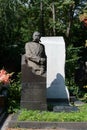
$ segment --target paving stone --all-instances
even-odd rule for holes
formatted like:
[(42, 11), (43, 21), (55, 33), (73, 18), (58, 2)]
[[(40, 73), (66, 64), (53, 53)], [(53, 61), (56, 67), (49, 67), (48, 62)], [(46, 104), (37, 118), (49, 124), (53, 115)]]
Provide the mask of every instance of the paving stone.
[(80, 106), (84, 105), (84, 102), (77, 100), (79, 101), (75, 101), (74, 104), (76, 106)]
[(54, 112), (65, 112), (78, 111), (79, 109), (75, 106), (54, 106), (53, 109)]

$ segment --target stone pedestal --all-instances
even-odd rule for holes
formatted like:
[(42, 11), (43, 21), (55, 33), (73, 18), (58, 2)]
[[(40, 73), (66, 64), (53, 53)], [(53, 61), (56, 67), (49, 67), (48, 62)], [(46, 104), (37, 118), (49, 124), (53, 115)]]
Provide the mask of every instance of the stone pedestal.
[(25, 56), (23, 54), (22, 59), (21, 67), (22, 77), (22, 84), (21, 99), (21, 107), (24, 108), (34, 110), (47, 110), (46, 97), (46, 78), (44, 75), (44, 77), (39, 75), (35, 75), (34, 72), (33, 74), (31, 68), (26, 64), (25, 60)]

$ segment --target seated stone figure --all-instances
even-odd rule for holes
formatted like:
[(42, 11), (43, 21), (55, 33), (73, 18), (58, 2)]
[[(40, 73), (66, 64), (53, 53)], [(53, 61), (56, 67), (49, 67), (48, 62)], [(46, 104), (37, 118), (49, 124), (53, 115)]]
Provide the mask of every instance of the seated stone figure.
[(28, 66), (32, 68), (32, 72), (37, 75), (44, 75), (46, 71), (46, 57), (44, 45), (41, 44), (40, 41), (41, 36), (39, 32), (34, 32), (33, 35), (33, 41), (31, 42), (26, 43), (25, 46), (25, 60), (28, 65)]

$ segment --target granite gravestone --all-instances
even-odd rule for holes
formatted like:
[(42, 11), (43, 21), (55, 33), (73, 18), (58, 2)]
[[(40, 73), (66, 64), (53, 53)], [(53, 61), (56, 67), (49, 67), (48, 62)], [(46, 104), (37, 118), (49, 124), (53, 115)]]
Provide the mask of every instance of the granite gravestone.
[(33, 41), (28, 43), (26, 43), (25, 48), (25, 55), (22, 56), (21, 70), (22, 72), (22, 83), (21, 100), (21, 107), (24, 108), (35, 110), (45, 110), (47, 109), (46, 98), (46, 58), (44, 44), (43, 46), (40, 42), (40, 34), (37, 32), (36, 31), (33, 35)]
[(49, 99), (58, 100), (56, 99), (60, 100), (64, 100), (69, 101), (69, 93), (67, 87), (65, 85), (65, 43), (63, 37), (41, 37), (41, 43), (44, 44), (47, 57), (47, 86), (46, 84), (47, 88), (47, 98)]

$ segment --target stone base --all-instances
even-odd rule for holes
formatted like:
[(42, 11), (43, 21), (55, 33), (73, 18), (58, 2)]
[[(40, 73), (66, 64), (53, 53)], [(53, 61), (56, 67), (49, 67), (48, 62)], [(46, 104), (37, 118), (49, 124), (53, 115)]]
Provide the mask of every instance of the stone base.
[(23, 102), (25, 101), (21, 101), (21, 108), (25, 108), (29, 110), (40, 110), (44, 111), (47, 110), (47, 106), (45, 102), (44, 104), (41, 102), (36, 101), (34, 102), (35, 101), (29, 102), (31, 101), (25, 102), (27, 101)]
[(58, 129), (59, 130), (60, 128), (66, 130), (64, 129), (71, 130), (87, 130), (87, 122), (47, 122), (41, 121), (43, 122), (33, 121), (18, 121), (18, 113), (17, 115), (13, 115), (13, 116), (10, 122), (9, 123), (8, 128), (22, 128), (26, 129), (24, 128), (31, 129)]
[(56, 106), (65, 105), (63, 106), (69, 105), (69, 100), (64, 98), (47, 98), (48, 105), (49, 104), (53, 104), (51, 105)]
[(56, 112), (67, 112), (78, 111), (79, 109), (75, 106), (55, 106), (54, 108), (53, 106), (53, 111)]
[(25, 108), (31, 110), (47, 110), (46, 97), (46, 90), (45, 86), (47, 86), (43, 83), (22, 83), (22, 91), (21, 96), (22, 94), (21, 99), (21, 108)]
[(25, 57), (23, 54), (22, 59), (21, 69), (22, 75), (22, 84), (21, 99), (21, 107), (24, 108), (31, 110), (47, 110), (46, 97), (46, 74), (44, 75), (35, 75), (37, 74), (33, 73), (32, 68), (28, 65), (27, 64), (25, 61)]

